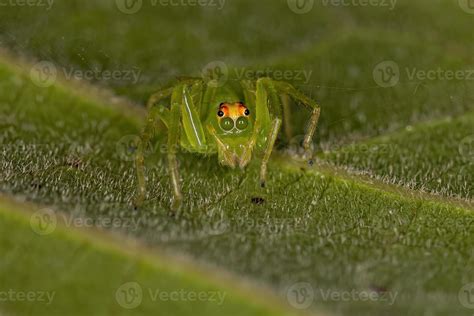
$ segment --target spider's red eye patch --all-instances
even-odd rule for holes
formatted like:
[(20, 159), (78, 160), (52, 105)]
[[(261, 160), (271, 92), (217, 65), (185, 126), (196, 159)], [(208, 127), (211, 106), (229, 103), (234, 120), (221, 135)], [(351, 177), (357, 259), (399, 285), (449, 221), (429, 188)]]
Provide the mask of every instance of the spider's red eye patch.
[(241, 102), (238, 103), (239, 107), (239, 113), (242, 117), (243, 115), (247, 116), (251, 113), (250, 112), (245, 105)]
[(221, 104), (217, 113), (218, 116), (221, 117), (228, 116), (229, 112), (228, 114), (229, 110), (228, 108), (225, 104), (224, 106), (225, 103), (221, 103)]

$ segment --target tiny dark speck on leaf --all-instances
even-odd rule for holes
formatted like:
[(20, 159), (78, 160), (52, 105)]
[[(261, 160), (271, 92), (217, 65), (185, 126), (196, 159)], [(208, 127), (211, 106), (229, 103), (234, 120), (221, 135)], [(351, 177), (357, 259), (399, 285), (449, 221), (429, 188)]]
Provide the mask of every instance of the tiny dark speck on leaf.
[(264, 203), (266, 201), (263, 198), (259, 197), (252, 197), (251, 200), (252, 203), (255, 204), (260, 205)]

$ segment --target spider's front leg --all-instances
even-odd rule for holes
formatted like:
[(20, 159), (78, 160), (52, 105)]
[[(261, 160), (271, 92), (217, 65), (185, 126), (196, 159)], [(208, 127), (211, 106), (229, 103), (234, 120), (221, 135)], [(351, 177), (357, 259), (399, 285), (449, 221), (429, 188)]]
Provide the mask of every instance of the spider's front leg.
[[(207, 148), (207, 144), (204, 132), (197, 109), (202, 101), (199, 97), (196, 105), (186, 83), (175, 87), (171, 96), (171, 105), (169, 118), (168, 135), (168, 165), (174, 197), (172, 205), (172, 209), (176, 211), (180, 208), (182, 201), (180, 178), (178, 168), (177, 153), (180, 140), (180, 133), (183, 132), (190, 147), (197, 152), (204, 152)], [(196, 81), (192, 88), (192, 92), (197, 93), (202, 90), (202, 81)]]
[[(173, 192), (173, 198), (172, 209), (177, 210), (181, 206), (182, 198), (180, 180), (178, 169), (177, 153), (180, 142), (180, 134), (182, 127), (185, 133), (186, 139), (189, 144), (194, 150), (203, 151), (207, 146), (202, 126), (193, 99), (192, 95), (197, 95), (197, 106), (200, 106), (201, 101), (202, 82), (197, 80), (196, 81), (180, 84), (172, 88), (158, 92), (151, 97), (148, 103), (149, 113), (142, 134), (136, 157), (136, 164), (138, 180), (138, 188), (135, 200), (135, 206), (141, 206), (145, 198), (146, 192), (146, 188), (144, 166), (144, 153), (145, 147), (155, 134), (155, 127), (158, 119), (162, 120), (168, 129), (167, 152), (168, 167), (171, 180), (171, 184)], [(158, 102), (171, 96), (170, 110)], [(192, 84), (192, 94), (188, 89), (188, 84)]]
[(312, 112), (304, 139), (303, 146), (305, 152), (303, 158), (308, 160), (309, 165), (313, 164), (311, 145), (312, 140), (317, 127), (320, 114), (320, 106), (313, 100), (309, 98), (290, 84), (285, 82), (275, 81), (269, 78), (262, 78), (257, 81), (256, 94), (256, 103), (257, 111), (255, 128), (254, 133), (260, 133), (260, 128), (268, 129), (268, 133), (266, 136), (266, 147), (261, 165), (260, 176), (260, 183), (263, 188), (265, 185), (267, 169), (267, 165), (280, 129), (282, 124), (282, 96), (286, 95), (298, 102), (300, 102), (307, 107), (311, 109)]
[(137, 151), (135, 159), (135, 164), (137, 175), (137, 192), (134, 201), (134, 206), (139, 207), (143, 204), (146, 194), (146, 183), (144, 161), (144, 155), (145, 149), (156, 132), (156, 127), (158, 119), (161, 119), (168, 128), (169, 120), (169, 110), (161, 104), (159, 102), (169, 97), (174, 89), (170, 88), (156, 92), (148, 99), (147, 106), (148, 112), (145, 125), (141, 133), (139, 142), (137, 147)]
[(267, 78), (262, 78), (257, 80), (256, 89), (256, 120), (254, 132), (256, 134), (260, 133), (260, 128), (268, 129), (268, 133), (266, 136), (266, 146), (261, 164), (260, 173), (260, 186), (265, 187), (266, 182), (267, 166), (276, 140), (282, 124), (280, 99), (272, 83), (271, 79)]
[(272, 81), (274, 85), (278, 92), (282, 94), (286, 94), (296, 101), (301, 103), (307, 107), (311, 110), (311, 115), (306, 133), (303, 142), (303, 148), (305, 152), (303, 158), (308, 160), (309, 165), (313, 165), (313, 153), (311, 149), (311, 145), (318, 123), (320, 115), (320, 107), (317, 102), (308, 97), (290, 84), (285, 82), (276, 81)]
[(178, 164), (176, 155), (177, 153), (179, 142), (179, 138), (181, 113), (182, 93), (183, 86), (178, 86), (173, 91), (171, 98), (170, 114), (169, 118), (167, 150), (168, 167), (170, 176), (173, 193), (172, 209), (177, 210), (181, 206), (182, 198), (180, 180), (178, 169)]

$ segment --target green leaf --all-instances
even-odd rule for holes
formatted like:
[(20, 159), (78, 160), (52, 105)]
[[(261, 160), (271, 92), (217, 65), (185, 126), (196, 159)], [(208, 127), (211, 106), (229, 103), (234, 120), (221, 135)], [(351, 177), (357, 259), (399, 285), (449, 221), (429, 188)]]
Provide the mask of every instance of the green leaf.
[[(106, 314), (123, 315), (139, 315), (161, 313), (177, 315), (188, 315), (193, 313), (207, 315), (239, 315), (243, 313), (250, 315), (288, 315), (278, 303), (271, 306), (260, 298), (253, 297), (248, 295), (249, 288), (226, 284), (229, 280), (224, 274), (214, 271), (207, 271), (195, 267), (185, 260), (161, 255), (151, 255), (147, 249), (122, 238), (113, 238), (95, 230), (71, 229), (66, 214), (50, 213), (45, 209), (37, 211), (37, 207), (21, 205), (4, 198), (0, 198), (0, 227), (2, 234), (0, 245), (3, 254), (0, 280), (2, 284), (2, 311), (10, 315), (102, 315)], [(50, 221), (44, 220), (46, 215), (51, 215)], [(274, 301), (271, 297), (266, 296), (267, 300)]]
[[(286, 2), (244, 1), (229, 4), (217, 14), (214, 8), (155, 7), (146, 2), (137, 14), (125, 15), (111, 2), (86, 3), (75, 1), (56, 3), (52, 9), (10, 7), (0, 13), (1, 40), (13, 52), (49, 62), (45, 70), (56, 70), (57, 76), (37, 77), (37, 67), (4, 57), (0, 61), (1, 190), (7, 197), (0, 202), (0, 250), (0, 284), (6, 289), (56, 291), (58, 296), (49, 307), (38, 302), (0, 301), (0, 310), (10, 314), (115, 314), (119, 313), (280, 314), (299, 310), (329, 314), (371, 315), (472, 314), (463, 292), (473, 281), (474, 238), (472, 138), (474, 134), (472, 80), (422, 80), (408, 76), (414, 70), (468, 70), (473, 61), (472, 18), (452, 1), (423, 1), (399, 3), (394, 11), (375, 7), (353, 8), (317, 7), (305, 15), (294, 14)], [(258, 160), (244, 171), (219, 167), (216, 158), (183, 153), (179, 156), (185, 202), (183, 211), (170, 218), (169, 211), (171, 193), (161, 133), (147, 155), (148, 194), (145, 206), (137, 211), (131, 204), (136, 184), (132, 147), (144, 118), (142, 111), (91, 85), (70, 81), (73, 70), (82, 76), (94, 69), (92, 82), (140, 104), (153, 92), (179, 75), (199, 75), (208, 62), (226, 61), (231, 81), (244, 70), (252, 76), (255, 70), (290, 71), (290, 81), (323, 105), (316, 149), (322, 149), (315, 166), (310, 168), (292, 159), (284, 149), (275, 154), (269, 168), (268, 189), (258, 188)], [(195, 292), (210, 289), (230, 294), (223, 307), (204, 302), (146, 302), (133, 310), (122, 309), (114, 296), (121, 284), (131, 281), (147, 289), (161, 288), (168, 292), (182, 288)], [(36, 235), (27, 222), (45, 207), (63, 222), (58, 230), (46, 236)], [(380, 62), (394, 60), (400, 69), (399, 82), (394, 87), (382, 87), (374, 74)], [(292, 120), (295, 135), (300, 135), (309, 113), (295, 109)], [(168, 260), (162, 254), (186, 257), (197, 269)], [(96, 229), (120, 236), (106, 243), (96, 236)], [(125, 78), (126, 70), (140, 71), (139, 81)], [(268, 289), (279, 296), (278, 303), (267, 303)], [(259, 285), (242, 291), (240, 278)], [(105, 72), (119, 70), (120, 79), (106, 79)], [(122, 247), (124, 238), (131, 238), (141, 246)], [(309, 80), (296, 78), (298, 71), (305, 71)], [(135, 259), (137, 247), (146, 258)], [(219, 274), (231, 273), (230, 281)], [(437, 32), (430, 25), (436, 18)], [(20, 200), (14, 206), (9, 198)]]

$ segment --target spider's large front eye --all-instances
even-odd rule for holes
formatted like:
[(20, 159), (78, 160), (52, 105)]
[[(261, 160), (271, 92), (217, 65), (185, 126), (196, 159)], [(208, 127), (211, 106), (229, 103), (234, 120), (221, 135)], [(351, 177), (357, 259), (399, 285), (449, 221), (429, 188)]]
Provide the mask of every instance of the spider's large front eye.
[(220, 126), (224, 131), (228, 131), (232, 130), (234, 126), (234, 122), (231, 118), (227, 117), (225, 118), (223, 118), (220, 122)]
[(237, 119), (236, 124), (236, 125), (239, 130), (243, 130), (247, 128), (249, 123), (248, 119), (245, 117), (241, 117)]

